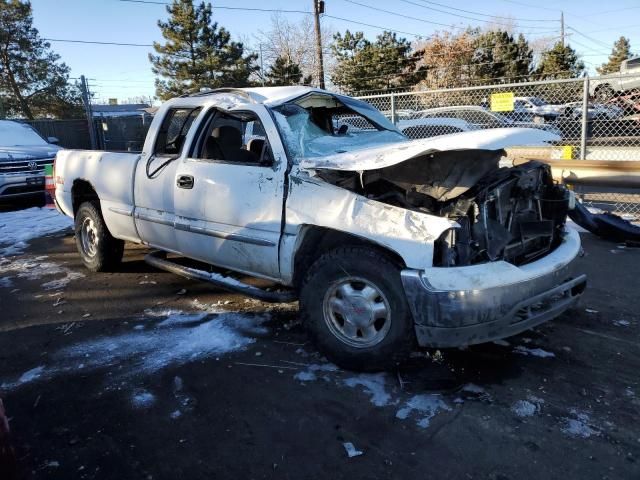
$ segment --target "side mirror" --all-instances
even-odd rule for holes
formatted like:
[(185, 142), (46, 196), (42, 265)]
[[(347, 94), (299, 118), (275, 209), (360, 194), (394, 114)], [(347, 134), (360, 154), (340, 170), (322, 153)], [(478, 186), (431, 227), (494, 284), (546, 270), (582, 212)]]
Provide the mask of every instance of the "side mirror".
[(47, 137), (47, 139), (48, 143), (56, 145), (59, 144), (59, 139), (57, 137), (49, 136), (51, 137)]

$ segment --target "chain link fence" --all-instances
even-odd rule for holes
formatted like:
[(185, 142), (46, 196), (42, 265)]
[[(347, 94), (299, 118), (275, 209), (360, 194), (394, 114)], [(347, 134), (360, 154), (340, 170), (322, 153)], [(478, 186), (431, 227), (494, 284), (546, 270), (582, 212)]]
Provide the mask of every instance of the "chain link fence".
[[(535, 157), (545, 160), (570, 160), (640, 161), (640, 73), (601, 77), (493, 85), (396, 93), (358, 97), (379, 109), (396, 124), (398, 128), (410, 138), (416, 139), (484, 129), (526, 127), (542, 131), (549, 146), (535, 149)], [(599, 192), (585, 193), (584, 200), (600, 208), (640, 219), (640, 194), (633, 192)]]

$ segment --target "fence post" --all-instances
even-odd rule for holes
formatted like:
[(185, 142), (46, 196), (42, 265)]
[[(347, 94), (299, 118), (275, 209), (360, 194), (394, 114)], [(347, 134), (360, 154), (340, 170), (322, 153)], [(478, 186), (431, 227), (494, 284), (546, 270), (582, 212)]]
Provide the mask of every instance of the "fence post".
[(396, 112), (395, 97), (394, 93), (390, 93), (391, 111), (391, 121), (395, 126), (396, 122)]
[(84, 75), (81, 75), (80, 79), (82, 84), (80, 84), (85, 111), (89, 132), (90, 141), (92, 150), (97, 150), (97, 142), (95, 129), (94, 124), (93, 117), (87, 83)]
[(587, 138), (588, 130), (588, 118), (589, 96), (589, 77), (587, 76), (584, 78), (583, 89), (582, 118), (581, 131), (580, 158), (582, 160), (586, 159)]

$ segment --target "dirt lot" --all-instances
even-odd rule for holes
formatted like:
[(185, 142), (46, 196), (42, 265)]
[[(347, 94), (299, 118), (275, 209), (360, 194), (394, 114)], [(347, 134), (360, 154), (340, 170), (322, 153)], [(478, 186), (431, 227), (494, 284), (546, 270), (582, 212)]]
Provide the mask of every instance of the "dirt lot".
[[(0, 395), (5, 402), (18, 455), (21, 478), (71, 479), (352, 478), (404, 478), (505, 479), (525, 478), (640, 479), (640, 316), (637, 305), (640, 252), (583, 235), (586, 254), (580, 261), (591, 282), (580, 307), (535, 330), (501, 342), (461, 350), (417, 352), (411, 363), (394, 373), (364, 375), (340, 370), (319, 357), (296, 321), (296, 305), (277, 307), (214, 291), (208, 286), (152, 270), (141, 261), (146, 250), (130, 245), (120, 273), (92, 275), (81, 267), (70, 233), (34, 240), (21, 256), (0, 259)], [(343, 444), (350, 442), (363, 454), (349, 459)]]

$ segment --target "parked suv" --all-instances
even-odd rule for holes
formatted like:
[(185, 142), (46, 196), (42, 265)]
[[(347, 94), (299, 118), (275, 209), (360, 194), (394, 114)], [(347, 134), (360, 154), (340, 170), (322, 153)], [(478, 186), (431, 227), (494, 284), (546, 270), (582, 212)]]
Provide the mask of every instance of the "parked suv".
[(45, 170), (47, 166), (52, 166), (56, 154), (61, 148), (55, 144), (58, 140), (54, 137), (50, 137), (46, 140), (29, 125), (14, 121), (0, 120), (0, 200), (5, 200), (43, 194), (45, 183)]

